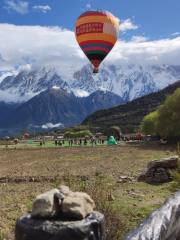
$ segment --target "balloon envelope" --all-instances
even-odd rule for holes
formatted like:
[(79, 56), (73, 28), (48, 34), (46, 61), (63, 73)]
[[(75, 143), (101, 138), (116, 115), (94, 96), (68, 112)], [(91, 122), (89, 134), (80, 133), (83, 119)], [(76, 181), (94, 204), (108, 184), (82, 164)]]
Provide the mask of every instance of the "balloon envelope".
[(91, 10), (83, 13), (77, 20), (75, 26), (75, 33), (77, 41), (82, 50), (90, 61), (94, 66), (96, 68), (98, 68), (100, 64), (108, 54), (114, 46), (118, 38), (119, 34), (119, 24), (117, 18), (110, 13), (111, 12), (100, 10)]

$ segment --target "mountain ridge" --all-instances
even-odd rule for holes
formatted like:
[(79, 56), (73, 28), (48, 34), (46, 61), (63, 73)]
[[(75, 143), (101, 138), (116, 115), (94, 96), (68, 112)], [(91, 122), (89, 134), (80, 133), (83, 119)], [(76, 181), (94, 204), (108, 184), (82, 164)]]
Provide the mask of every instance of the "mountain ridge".
[[(79, 69), (75, 66), (71, 66), (67, 69), (55, 66), (45, 67), (36, 71), (22, 71), (16, 76), (7, 76), (0, 84), (0, 90), (10, 94), (12, 98), (15, 94), (14, 100), (19, 96), (18, 100), (22, 102), (28, 100), (41, 92), (56, 86), (74, 92), (75, 95), (81, 97), (87, 96), (92, 93), (98, 90), (104, 90), (112, 92), (120, 96), (125, 101), (129, 101), (163, 88), (180, 79), (180, 65), (165, 65), (157, 66), (159, 65), (149, 66), (133, 65), (123, 66), (117, 63), (115, 64), (102, 64), (98, 74), (93, 74), (93, 67), (89, 64), (86, 65)], [(4, 101), (7, 99), (0, 99)]]
[(176, 89), (180, 88), (180, 80), (176, 82), (161, 90), (149, 94), (133, 100), (124, 104), (105, 110), (100, 110), (93, 113), (86, 118), (81, 124), (83, 125), (87, 125), (87, 124), (98, 127), (109, 127), (114, 125), (117, 126), (125, 126), (129, 124), (132, 125), (138, 126), (141, 124), (143, 117), (152, 112), (156, 110), (158, 106), (164, 103), (168, 95), (169, 95), (173, 94)]
[(73, 92), (68, 91), (58, 88), (53, 88), (42, 92), (26, 102), (22, 104), (13, 111), (5, 118), (0, 122), (0, 128), (4, 129), (13, 128), (26, 128), (29, 126), (39, 129), (44, 125), (50, 123), (53, 125), (57, 125), (72, 126), (77, 125), (81, 123), (83, 119), (96, 110), (108, 108), (112, 106), (118, 105), (124, 102), (122, 98), (115, 94), (110, 92), (98, 91), (89, 95), (88, 97), (80, 98), (76, 97)]

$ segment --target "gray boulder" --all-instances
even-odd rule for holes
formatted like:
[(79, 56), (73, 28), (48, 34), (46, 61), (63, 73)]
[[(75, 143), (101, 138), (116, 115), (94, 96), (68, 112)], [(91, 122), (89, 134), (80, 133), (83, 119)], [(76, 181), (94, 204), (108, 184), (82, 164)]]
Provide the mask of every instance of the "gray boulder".
[(60, 210), (59, 200), (56, 196), (56, 194), (59, 194), (59, 190), (57, 189), (53, 189), (47, 192), (37, 196), (33, 203), (32, 212), (31, 211), (31, 216), (35, 218), (52, 218), (58, 215), (58, 214)]
[(178, 155), (174, 155), (176, 156), (173, 156), (166, 158), (156, 160), (149, 162), (147, 166), (149, 168), (147, 169), (158, 168), (174, 168), (178, 167)]
[(88, 194), (81, 192), (74, 192), (70, 194), (63, 200), (62, 205), (62, 211), (65, 216), (70, 216), (78, 219), (82, 219), (86, 217), (88, 214), (92, 213), (95, 206), (95, 204), (94, 202)]
[(157, 168), (155, 169), (154, 170), (153, 177), (153, 181), (158, 183), (168, 180), (168, 176), (166, 170), (163, 168)]
[(144, 182), (150, 183), (154, 182), (159, 183), (165, 181), (167, 181), (169, 179), (168, 174), (166, 170), (167, 169), (161, 168), (153, 168), (151, 169), (145, 169), (141, 174), (138, 179), (139, 182), (143, 181)]

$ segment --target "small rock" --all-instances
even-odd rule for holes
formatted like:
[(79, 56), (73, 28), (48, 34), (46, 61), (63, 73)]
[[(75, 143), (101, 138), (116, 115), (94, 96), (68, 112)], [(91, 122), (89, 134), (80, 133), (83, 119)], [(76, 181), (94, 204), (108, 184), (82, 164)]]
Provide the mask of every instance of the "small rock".
[(133, 206), (138, 206), (135, 204), (133, 204)]
[(139, 199), (139, 201), (142, 201), (142, 199)]
[(144, 197), (144, 195), (142, 194), (135, 193), (131, 193), (129, 194), (133, 197)]
[(61, 193), (66, 196), (71, 193), (73, 192), (71, 191), (70, 191), (69, 187), (65, 185), (63, 185), (58, 188), (60, 193)]
[(86, 217), (88, 214), (92, 213), (95, 206), (95, 204), (94, 202), (88, 194), (80, 192), (74, 192), (70, 194), (63, 200), (62, 205), (62, 211), (66, 216), (70, 216), (74, 217), (78, 219), (82, 219)]
[(59, 190), (57, 189), (53, 189), (47, 192), (37, 196), (33, 203), (32, 211), (31, 216), (37, 218), (52, 218), (56, 216), (57, 216), (58, 213), (60, 208), (59, 203), (59, 199), (54, 195), (59, 193)]
[(121, 179), (117, 180), (117, 183), (123, 183), (127, 182), (126, 179)]
[(129, 177), (127, 176), (119, 176), (120, 179), (127, 179)]

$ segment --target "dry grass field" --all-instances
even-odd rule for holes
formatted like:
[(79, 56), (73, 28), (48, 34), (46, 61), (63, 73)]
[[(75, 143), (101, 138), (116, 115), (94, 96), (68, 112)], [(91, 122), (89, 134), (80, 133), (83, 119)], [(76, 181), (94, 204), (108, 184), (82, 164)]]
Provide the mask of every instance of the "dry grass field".
[[(123, 143), (117, 146), (97, 146), (93, 148), (89, 146), (73, 147), (40, 147), (22, 146), (16, 149), (10, 148), (7, 150), (0, 146), (0, 215), (1, 219), (0, 224), (0, 239), (14, 239), (14, 230), (16, 219), (31, 210), (33, 200), (37, 195), (62, 184), (68, 184), (72, 190), (87, 191), (95, 201), (98, 210), (106, 214), (107, 224), (106, 228), (107, 234), (109, 240), (121, 239), (125, 233), (135, 227), (152, 211), (161, 205), (172, 194), (168, 189), (169, 182), (161, 184), (152, 185), (145, 183), (137, 182), (137, 178), (149, 161), (163, 157), (171, 156), (176, 154), (176, 146), (171, 145), (161, 146), (157, 146), (151, 142), (135, 142), (131, 143)], [(134, 177), (134, 180), (124, 183), (117, 183), (120, 176)], [(108, 201), (107, 198), (111, 191), (114, 197), (114, 201)]]

